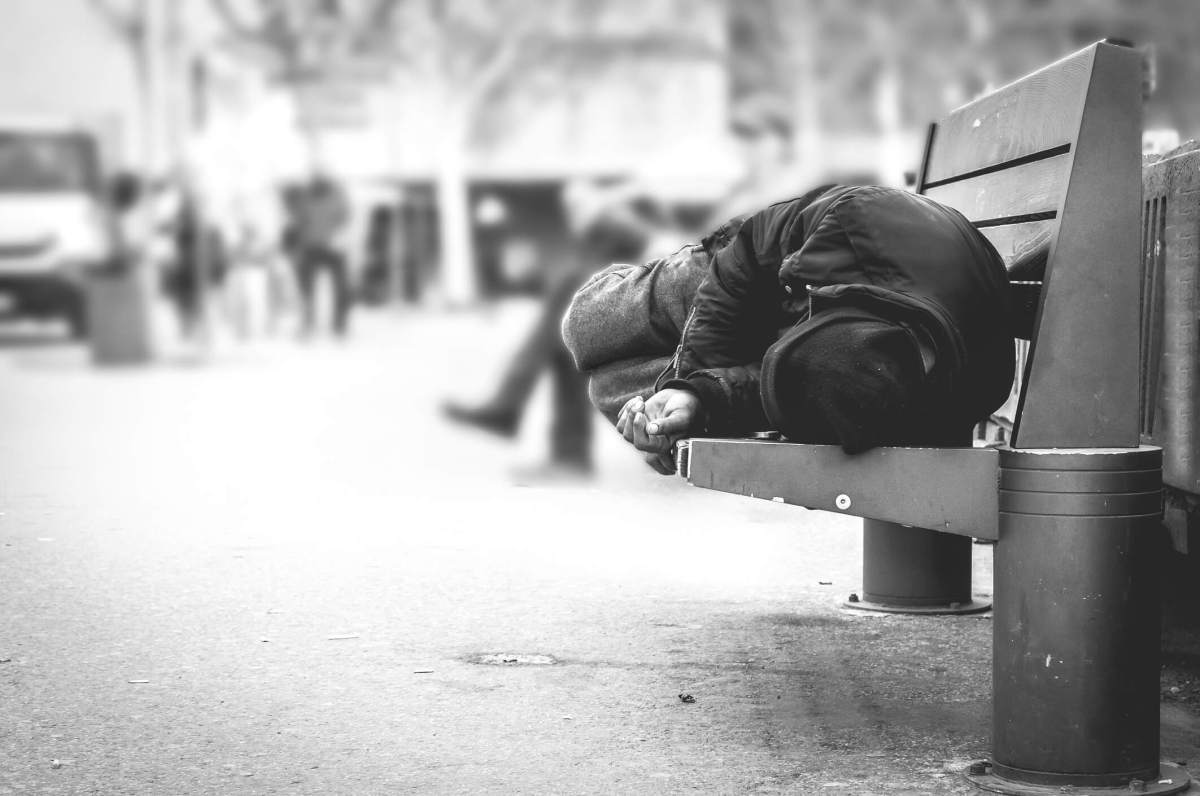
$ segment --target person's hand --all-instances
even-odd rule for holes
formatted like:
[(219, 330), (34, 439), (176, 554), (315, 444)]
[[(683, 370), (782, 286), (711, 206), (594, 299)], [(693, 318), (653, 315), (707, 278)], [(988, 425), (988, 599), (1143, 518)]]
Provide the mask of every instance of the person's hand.
[(693, 433), (702, 426), (703, 418), (702, 408), (698, 397), (688, 390), (668, 389), (660, 391), (645, 401), (639, 396), (630, 399), (618, 414), (617, 431), (634, 447), (645, 454), (644, 458), (651, 467), (661, 473), (668, 474), (675, 471), (673, 448), (677, 441)]
[(646, 433), (652, 438), (666, 438), (670, 445), (699, 431), (703, 424), (703, 411), (699, 396), (687, 389), (665, 389), (658, 392), (646, 402), (645, 411), (647, 418)]
[(635, 396), (625, 403), (618, 415), (616, 429), (626, 441), (640, 451), (654, 453), (661, 452), (666, 449), (657, 438), (652, 442), (646, 431), (647, 421), (645, 400), (640, 396)]

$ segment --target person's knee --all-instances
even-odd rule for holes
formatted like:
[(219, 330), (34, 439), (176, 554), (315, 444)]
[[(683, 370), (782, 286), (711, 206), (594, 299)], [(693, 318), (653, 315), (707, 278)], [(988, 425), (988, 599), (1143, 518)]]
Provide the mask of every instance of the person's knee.
[(888, 321), (854, 320), (831, 322), (812, 329), (797, 328), (796, 333), (786, 335), (769, 350), (763, 362), (762, 394), (765, 411), (774, 428), (792, 441), (840, 445), (851, 454), (881, 445), (946, 444), (948, 419), (940, 409), (939, 391), (930, 383), (916, 338), (906, 328)]

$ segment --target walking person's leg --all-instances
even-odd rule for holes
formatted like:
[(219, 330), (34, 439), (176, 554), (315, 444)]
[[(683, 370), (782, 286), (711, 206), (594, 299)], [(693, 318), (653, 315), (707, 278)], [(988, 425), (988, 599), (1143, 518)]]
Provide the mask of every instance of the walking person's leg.
[(452, 419), (504, 436), (515, 435), (524, 408), (537, 383), (537, 379), (563, 345), (560, 338), (561, 318), (581, 280), (573, 274), (563, 274), (551, 284), (537, 319), (508, 365), (495, 392), (480, 405), (471, 408), (450, 401), (444, 407), (446, 414)]
[(552, 386), (551, 455), (553, 464), (581, 474), (590, 473), (593, 468), (592, 448), (593, 444), (593, 409), (588, 396), (588, 378), (578, 371), (570, 354), (561, 342), (551, 359)]
[(314, 293), (317, 262), (310, 251), (303, 251), (298, 253), (295, 260), (296, 276), (296, 283), (299, 291), (301, 320), (300, 327), (301, 333), (306, 336), (312, 334), (315, 320)]
[(333, 331), (339, 337), (344, 337), (348, 330), (349, 316), (353, 299), (350, 286), (348, 268), (345, 256), (340, 252), (331, 249), (326, 252), (326, 261), (332, 280), (334, 306)]

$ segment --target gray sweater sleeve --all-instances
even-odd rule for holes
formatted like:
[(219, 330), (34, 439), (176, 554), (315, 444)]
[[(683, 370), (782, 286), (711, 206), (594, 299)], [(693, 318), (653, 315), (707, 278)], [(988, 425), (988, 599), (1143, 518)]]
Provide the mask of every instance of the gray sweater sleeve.
[(562, 320), (562, 337), (577, 367), (585, 373), (624, 360), (673, 354), (698, 286), (706, 274), (709, 257), (700, 246), (688, 246), (669, 256), (638, 265), (615, 264), (596, 273), (577, 291)]

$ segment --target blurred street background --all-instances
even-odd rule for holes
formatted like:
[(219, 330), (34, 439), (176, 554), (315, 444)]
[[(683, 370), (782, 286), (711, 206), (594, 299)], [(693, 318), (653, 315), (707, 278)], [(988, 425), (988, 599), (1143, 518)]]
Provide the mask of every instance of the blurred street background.
[[(930, 119), (1100, 38), (1122, 38), (1145, 55), (1145, 154), (1167, 154), (1200, 132), (1200, 7), (1189, 0), (907, 0), (562, 0), (5, 0), (0, 53), (0, 793), (328, 793), (627, 792), (968, 793), (961, 768), (988, 753), (991, 627), (986, 617), (852, 617), (838, 606), (860, 578), (858, 521), (700, 490), (652, 473), (587, 404), (558, 343), (557, 322), (579, 274), (672, 252), (734, 215), (833, 181), (903, 186), (918, 164)], [(1164, 759), (1200, 761), (1200, 644), (1186, 633), (1169, 645), (1164, 674)], [(990, 548), (977, 546), (975, 591), (990, 592)]]

